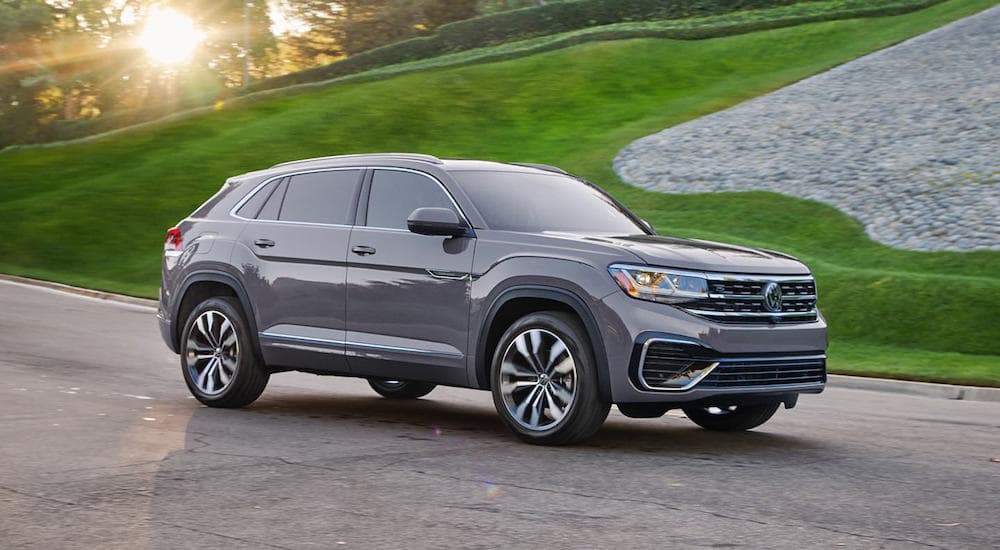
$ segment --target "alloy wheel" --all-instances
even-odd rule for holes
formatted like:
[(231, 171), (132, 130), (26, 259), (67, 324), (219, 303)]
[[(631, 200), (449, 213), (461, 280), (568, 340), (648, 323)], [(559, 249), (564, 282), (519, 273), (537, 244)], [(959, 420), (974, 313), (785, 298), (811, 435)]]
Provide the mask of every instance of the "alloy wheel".
[(190, 328), (186, 343), (187, 366), (191, 378), (198, 390), (207, 395), (218, 395), (230, 385), (239, 363), (239, 344), (235, 328), (231, 320), (219, 311), (209, 310), (201, 314)]
[(551, 331), (533, 328), (519, 333), (505, 351), (500, 368), (500, 389), (503, 401), (511, 417), (521, 426), (533, 431), (544, 431), (559, 424), (568, 413), (576, 398), (577, 376), (575, 361), (564, 341)]

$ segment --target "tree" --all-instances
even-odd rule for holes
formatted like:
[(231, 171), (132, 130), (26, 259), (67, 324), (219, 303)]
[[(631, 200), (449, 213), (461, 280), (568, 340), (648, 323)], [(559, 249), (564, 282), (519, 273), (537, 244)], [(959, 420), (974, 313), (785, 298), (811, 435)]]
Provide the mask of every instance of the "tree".
[(48, 71), (34, 61), (38, 53), (39, 37), (52, 25), (52, 13), (50, 8), (41, 0), (0, 0), (0, 68), (0, 121), (0, 147), (20, 141), (22, 137), (37, 138), (39, 129), (35, 96), (48, 86)]
[[(276, 45), (271, 29), (271, 20), (266, 0), (169, 0), (169, 5), (193, 20), (198, 28), (206, 34), (202, 44), (200, 61), (206, 63), (223, 77), (227, 86), (239, 86), (242, 82), (244, 55), (249, 57), (252, 77), (259, 78), (267, 77), (268, 54)], [(249, 50), (244, 43), (244, 2), (249, 6)]]

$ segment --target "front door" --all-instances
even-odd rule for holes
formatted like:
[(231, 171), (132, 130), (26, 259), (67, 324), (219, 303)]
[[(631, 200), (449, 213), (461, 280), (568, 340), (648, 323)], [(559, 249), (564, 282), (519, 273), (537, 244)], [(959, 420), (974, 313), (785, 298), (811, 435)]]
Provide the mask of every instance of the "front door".
[(372, 174), (364, 220), (352, 231), (348, 254), (346, 352), (352, 373), (462, 385), (467, 383), (466, 361), (470, 299), (470, 281), (475, 239), (467, 237), (452, 238), (414, 234), (407, 230), (406, 219), (414, 209), (422, 207), (448, 207), (462, 215), (442, 185), (429, 175), (407, 170), (375, 169)]

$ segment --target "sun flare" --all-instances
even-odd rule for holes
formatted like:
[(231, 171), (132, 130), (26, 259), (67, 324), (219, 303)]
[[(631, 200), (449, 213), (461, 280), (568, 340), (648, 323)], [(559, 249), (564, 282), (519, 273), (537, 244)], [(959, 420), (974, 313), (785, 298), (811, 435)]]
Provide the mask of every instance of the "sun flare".
[(151, 59), (158, 63), (171, 65), (179, 63), (188, 59), (205, 36), (194, 26), (191, 19), (171, 9), (154, 9), (149, 15), (144, 29), (137, 41)]

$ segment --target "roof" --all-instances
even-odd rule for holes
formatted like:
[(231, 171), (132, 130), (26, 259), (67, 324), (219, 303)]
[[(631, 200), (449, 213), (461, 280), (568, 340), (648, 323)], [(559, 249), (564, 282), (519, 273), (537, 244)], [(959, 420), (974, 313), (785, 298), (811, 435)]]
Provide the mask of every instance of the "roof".
[(270, 175), (300, 168), (319, 168), (357, 164), (380, 164), (399, 165), (403, 167), (413, 167), (420, 164), (430, 165), (449, 171), (498, 171), (534, 173), (541, 172), (567, 174), (564, 170), (553, 166), (529, 163), (508, 163), (493, 161), (465, 159), (442, 159), (429, 155), (413, 153), (373, 153), (371, 154), (353, 154), (318, 157), (278, 163), (269, 168), (232, 177), (230, 181), (243, 180), (260, 175)]

